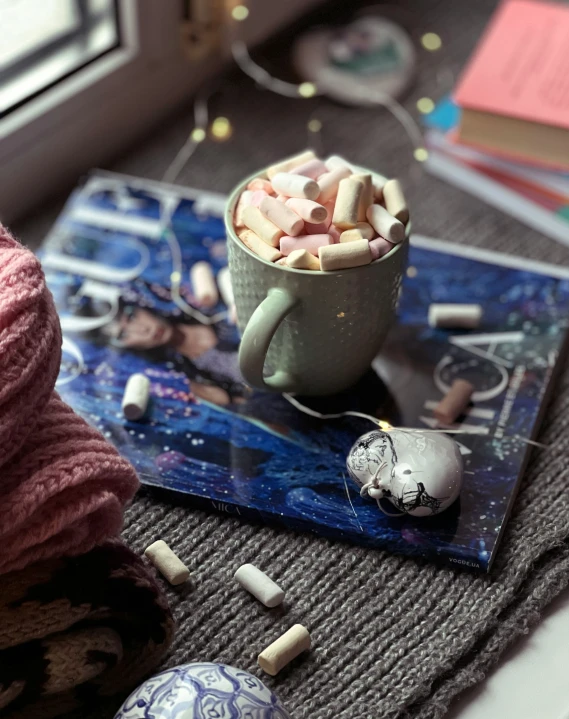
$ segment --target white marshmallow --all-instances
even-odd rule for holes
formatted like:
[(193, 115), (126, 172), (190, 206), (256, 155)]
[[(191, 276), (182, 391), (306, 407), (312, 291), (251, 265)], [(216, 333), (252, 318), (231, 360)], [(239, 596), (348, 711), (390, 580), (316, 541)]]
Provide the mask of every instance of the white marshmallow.
[(285, 596), (285, 592), (272, 580), (267, 575), (252, 564), (245, 564), (238, 568), (234, 575), (235, 580), (245, 589), (263, 604), (267, 607), (272, 608), (281, 604)]
[(296, 624), (263, 651), (258, 657), (258, 661), (259, 665), (264, 671), (272, 676), (276, 676), (283, 668), (301, 653), (310, 649), (311, 645), (310, 635), (307, 629), (300, 624)]
[(393, 244), (397, 244), (401, 242), (405, 239), (405, 226), (398, 220), (389, 213), (380, 205), (374, 204), (367, 208), (367, 218), (369, 222), (379, 235)]
[(175, 586), (184, 583), (189, 578), (190, 574), (189, 570), (178, 557), (163, 540), (158, 540), (149, 546), (144, 553), (167, 580), (171, 584)]
[(150, 387), (150, 381), (145, 375), (137, 373), (130, 376), (127, 382), (124, 393), (122, 403), (122, 411), (127, 420), (134, 421), (138, 420), (143, 417), (147, 409), (149, 399)]
[(345, 167), (339, 167), (318, 177), (318, 184), (320, 191), (318, 198), (318, 201), (322, 204), (324, 204), (333, 198), (337, 193), (340, 181), (350, 176), (352, 172), (349, 168), (344, 166)]
[(482, 318), (482, 307), (478, 304), (452, 304), (434, 303), (429, 306), (428, 315), (428, 322), (431, 327), (448, 328), (464, 328), (473, 329), (478, 327)]
[(239, 231), (238, 235), (239, 239), (253, 252), (263, 259), (269, 262), (274, 262), (282, 257), (282, 253), (262, 240), (259, 236), (249, 229)]
[(283, 203), (273, 197), (266, 196), (261, 202), (259, 208), (263, 215), (287, 235), (292, 236), (296, 236), (300, 234), (304, 231), (304, 222), (294, 210), (294, 208), (289, 207), (287, 203)]
[(234, 297), (229, 269), (226, 265), (217, 273), (217, 282), (220, 293), (224, 303), (229, 309), (234, 305)]
[(355, 228), (358, 220), (358, 210), (361, 197), (363, 190), (363, 184), (349, 177), (340, 181), (332, 221), (335, 226), (343, 230)]
[(286, 173), (278, 173), (272, 179), (272, 184), (275, 191), (280, 194), (290, 197), (300, 198), (312, 200), (316, 200), (320, 192), (318, 184), (313, 180), (305, 176)]
[(288, 172), (291, 170), (316, 158), (315, 153), (311, 150), (307, 150), (299, 154), (288, 158), (267, 168), (267, 175), (270, 180), (278, 173)]
[(248, 206), (243, 212), (243, 221), (246, 227), (251, 230), (267, 244), (273, 247), (277, 247), (281, 238), (285, 233), (272, 222), (263, 215), (259, 208)]
[(306, 249), (298, 249), (291, 252), (286, 259), (287, 266), (296, 269), (302, 269), (316, 271), (320, 271), (320, 263), (319, 259)]
[(366, 265), (371, 262), (371, 251), (367, 240), (363, 239), (343, 243), (326, 245), (319, 247), (318, 252), (322, 271), (331, 271)]
[(219, 299), (219, 295), (212, 268), (206, 261), (199, 261), (192, 266), (190, 272), (190, 278), (195, 299), (200, 306), (210, 308), (215, 306)]
[(404, 224), (408, 223), (409, 217), (409, 210), (407, 204), (401, 185), (397, 179), (387, 180), (383, 188), (383, 198), (387, 211), (399, 220)]

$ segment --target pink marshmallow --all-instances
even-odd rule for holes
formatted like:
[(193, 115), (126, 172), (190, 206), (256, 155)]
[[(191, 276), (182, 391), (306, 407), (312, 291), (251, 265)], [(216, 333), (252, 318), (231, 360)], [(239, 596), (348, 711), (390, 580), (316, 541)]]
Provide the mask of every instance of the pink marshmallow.
[(383, 238), (379, 237), (369, 242), (369, 245), (372, 257), (372, 261), (376, 260), (385, 255), (395, 246)]
[(342, 232), (342, 230), (338, 229), (335, 225), (331, 224), (328, 229), (328, 233), (332, 238), (332, 240), (334, 244), (339, 243), (340, 236)]
[(294, 250), (305, 249), (315, 256), (318, 256), (318, 248), (325, 245), (333, 244), (332, 237), (328, 234), (314, 234), (310, 235), (304, 235), (296, 237), (287, 236), (283, 236), (280, 241), (280, 250), (283, 255), (288, 256)]
[(328, 171), (325, 164), (319, 159), (315, 158), (297, 167), (290, 171), (291, 174), (297, 174), (305, 176), (315, 180), (321, 175)]
[(323, 205), (327, 209), (328, 213), (326, 220), (320, 223), (313, 223), (305, 222), (305, 228), (307, 234), (321, 234), (328, 233), (329, 227), (330, 227), (334, 209), (334, 203), (335, 202), (331, 201)]
[(268, 196), (268, 193), (263, 190), (254, 191), (249, 200), (249, 205), (258, 208), (263, 199)]
[(261, 190), (270, 195), (273, 194), (273, 190), (272, 185), (269, 181), (262, 178), (256, 178), (247, 184), (247, 189), (253, 191), (253, 192)]

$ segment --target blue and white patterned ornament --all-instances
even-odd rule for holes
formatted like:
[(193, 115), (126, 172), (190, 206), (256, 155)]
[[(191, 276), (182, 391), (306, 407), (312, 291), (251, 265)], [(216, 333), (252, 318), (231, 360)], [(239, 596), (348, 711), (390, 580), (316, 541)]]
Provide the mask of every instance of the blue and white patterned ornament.
[(210, 663), (191, 663), (167, 670), (149, 679), (130, 695), (116, 715), (114, 719), (207, 719), (211, 718), (222, 719), (291, 719), (277, 696), (257, 678), (249, 673), (224, 664)]

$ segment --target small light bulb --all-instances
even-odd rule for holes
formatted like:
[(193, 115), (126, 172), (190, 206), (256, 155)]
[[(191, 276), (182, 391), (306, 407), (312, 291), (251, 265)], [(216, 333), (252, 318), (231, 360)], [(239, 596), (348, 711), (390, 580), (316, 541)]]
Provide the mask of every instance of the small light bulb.
[(428, 114), (432, 112), (435, 107), (435, 103), (431, 98), (427, 97), (423, 97), (418, 100), (417, 101), (416, 105), (419, 112), (423, 114)]
[(389, 431), (394, 428), (393, 427), (389, 422), (383, 420), (379, 420), (378, 422), (380, 430), (383, 431)]
[(191, 135), (191, 139), (195, 142), (199, 143), (203, 141), (205, 139), (206, 135), (205, 130), (202, 128), (194, 128), (192, 131)]
[(229, 139), (233, 131), (232, 126), (228, 118), (222, 117), (217, 117), (213, 122), (211, 126), (211, 133), (215, 140), (223, 141)]
[(300, 96), (304, 98), (308, 98), (312, 97), (316, 94), (317, 90), (316, 86), (310, 82), (305, 82), (300, 84), (298, 88), (298, 92)]
[(417, 268), (413, 266), (409, 266), (406, 271), (407, 277), (412, 278), (416, 277), (418, 273)]
[(175, 271), (171, 273), (170, 279), (172, 284), (176, 284), (180, 283), (181, 279), (181, 274), (179, 271)]
[(414, 157), (416, 161), (421, 162), (425, 162), (428, 158), (429, 154), (425, 147), (420, 147), (415, 149), (414, 153)]
[(249, 15), (249, 10), (246, 6), (242, 5), (238, 5), (233, 8), (231, 13), (234, 20), (238, 21), (242, 21), (246, 20)]
[(317, 119), (313, 119), (308, 122), (308, 126), (307, 126), (309, 131), (315, 133), (319, 132), (322, 128), (322, 122)]
[(421, 39), (421, 43), (426, 50), (432, 51), (436, 51), (440, 49), (442, 45), (441, 38), (437, 34), (432, 32), (428, 32), (423, 35)]

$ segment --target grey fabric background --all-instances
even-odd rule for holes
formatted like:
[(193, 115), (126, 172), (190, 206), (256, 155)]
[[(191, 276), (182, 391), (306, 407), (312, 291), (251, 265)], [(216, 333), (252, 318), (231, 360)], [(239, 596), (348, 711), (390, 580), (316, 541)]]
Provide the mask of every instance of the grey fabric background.
[[(296, 621), (311, 629), (314, 650), (274, 678), (262, 677), (275, 689), (295, 719), (433, 718), (442, 716), (454, 695), (479, 681), (508, 645), (538, 620), (541, 610), (569, 581), (569, 495), (567, 491), (567, 410), (569, 403), (569, 373), (561, 376), (540, 437), (550, 448), (534, 452), (492, 576), (475, 576), (303, 535), (244, 523), (234, 518), (195, 511), (176, 498), (143, 490), (126, 516), (125, 539), (138, 552), (155, 539), (163, 537), (192, 568), (191, 585), (168, 591), (179, 627), (168, 665), (197, 660), (222, 661), (258, 673), (255, 655)], [(341, 154), (403, 180), (411, 203), (414, 229), (423, 234), (552, 262), (569, 263), (569, 250), (460, 191), (424, 174), (412, 158), (409, 143), (400, 126), (384, 111), (347, 109), (323, 100), (295, 101), (264, 92), (232, 69), (219, 82), (219, 91), (212, 99), (212, 115), (227, 115), (235, 127), (234, 137), (224, 145), (205, 141), (179, 179), (187, 185), (226, 192), (244, 175), (306, 145), (306, 122), (313, 111), (324, 123), (323, 150)], [(442, 37), (443, 47), (437, 54), (419, 50), (418, 78), (404, 103), (413, 114), (419, 96), (439, 97), (450, 90), (495, 5), (494, 0), (403, 0), (385, 7), (386, 14), (404, 24), (416, 39), (431, 29)], [(190, 106), (108, 169), (159, 179), (191, 127)], [(285, 608), (267, 611), (230, 579), (235, 568), (248, 560), (265, 570), (288, 591)], [(35, 247), (56, 216), (61, 203), (56, 203), (12, 228), (23, 241)], [(267, 67), (284, 74), (291, 36), (265, 47), (258, 56)], [(340, 17), (345, 7), (320, 10), (319, 22)], [(111, 707), (93, 714), (102, 719), (113, 714)]]

